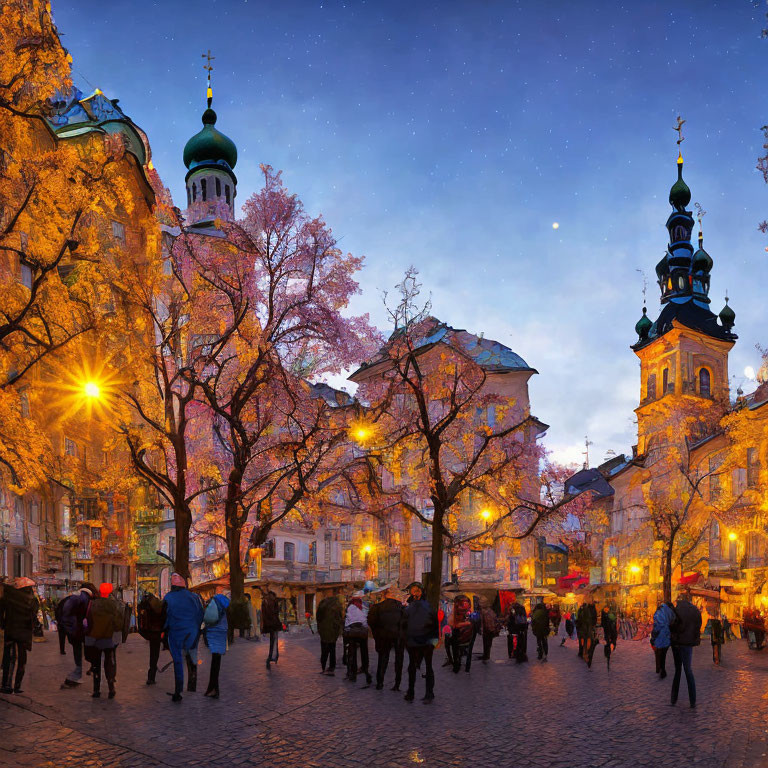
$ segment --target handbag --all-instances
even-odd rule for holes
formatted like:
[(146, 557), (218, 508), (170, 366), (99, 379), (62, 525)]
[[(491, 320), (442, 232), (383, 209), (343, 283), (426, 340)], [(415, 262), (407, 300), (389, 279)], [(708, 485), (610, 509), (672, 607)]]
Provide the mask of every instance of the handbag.
[(211, 598), (206, 607), (203, 618), (204, 622), (207, 626), (214, 626), (219, 622), (220, 618), (218, 603), (212, 598)]

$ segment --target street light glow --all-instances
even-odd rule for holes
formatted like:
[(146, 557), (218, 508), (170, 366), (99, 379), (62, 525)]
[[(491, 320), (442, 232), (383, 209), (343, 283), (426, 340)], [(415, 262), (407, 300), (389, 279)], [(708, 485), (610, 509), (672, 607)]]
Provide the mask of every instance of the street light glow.
[(485, 508), (480, 513), (481, 517), (486, 521), (490, 519), (492, 513), (489, 509)]
[(728, 535), (729, 540), (732, 541), (736, 541), (738, 537), (736, 533), (732, 531)]
[(630, 572), (636, 574), (640, 572), (641, 570), (640, 566), (636, 564), (634, 564), (630, 566)]

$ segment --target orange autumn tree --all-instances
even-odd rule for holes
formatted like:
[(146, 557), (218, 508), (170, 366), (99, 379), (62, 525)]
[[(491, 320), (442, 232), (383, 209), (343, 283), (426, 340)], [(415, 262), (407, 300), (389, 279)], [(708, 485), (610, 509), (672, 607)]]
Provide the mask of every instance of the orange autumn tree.
[(3, 22), (0, 26), (0, 46), (4, 52), (0, 64), (0, 343), (0, 405), (6, 417), (0, 430), (0, 462), (9, 470), (18, 488), (43, 483), (52, 450), (42, 429), (31, 428), (27, 419), (30, 401), (36, 399), (47, 408), (60, 393), (55, 387), (43, 392), (59, 370), (73, 370), (82, 364), (78, 351), (70, 350), (73, 341), (103, 329), (105, 297), (109, 292), (110, 272), (101, 256), (104, 244), (102, 222), (112, 211), (129, 209), (133, 204), (125, 184), (125, 143), (118, 137), (95, 132), (65, 140), (55, 135), (50, 122), (71, 87), (69, 56), (61, 44), (47, 2), (9, 2), (3, 4)]
[[(389, 311), (395, 329), (378, 354), (350, 377), (359, 384), (358, 396), (369, 407), (366, 419), (351, 434), (380, 459), (391, 482), (382, 482), (381, 493), (371, 501), (374, 507), (381, 506), (381, 499), (397, 492), (401, 507), (431, 529), (431, 567), (427, 595), (437, 605), (443, 576), (443, 553), (488, 538), (523, 538), (560, 513), (564, 515), (572, 499), (562, 492), (562, 483), (550, 482), (548, 493), (541, 494), (542, 451), (536, 442), (543, 426), (531, 415), (514, 371), (527, 380), (532, 371), (518, 358), (504, 363), (492, 342), (455, 330), (431, 317), (429, 304), (420, 304), (417, 271), (410, 267), (399, 287), (399, 303)], [(487, 527), (478, 526), (480, 515)]]

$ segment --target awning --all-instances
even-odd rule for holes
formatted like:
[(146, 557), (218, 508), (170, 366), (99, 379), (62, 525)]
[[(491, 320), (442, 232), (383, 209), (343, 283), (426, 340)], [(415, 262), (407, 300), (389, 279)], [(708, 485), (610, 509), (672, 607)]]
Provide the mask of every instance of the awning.
[(682, 575), (679, 579), (677, 583), (680, 585), (696, 584), (702, 577), (702, 574), (699, 572), (693, 572), (693, 573)]

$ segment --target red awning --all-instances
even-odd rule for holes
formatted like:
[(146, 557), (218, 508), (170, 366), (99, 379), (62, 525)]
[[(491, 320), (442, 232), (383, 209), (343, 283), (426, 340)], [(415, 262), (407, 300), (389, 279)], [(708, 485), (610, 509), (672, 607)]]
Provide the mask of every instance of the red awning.
[(702, 574), (699, 572), (692, 572), (694, 573), (682, 575), (678, 580), (678, 584), (683, 585), (695, 584), (702, 578)]

